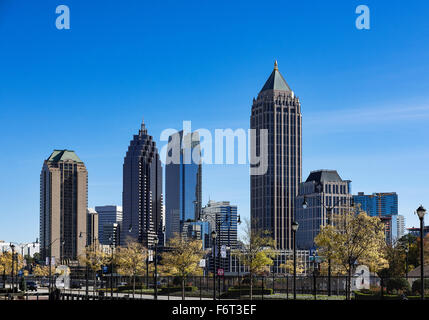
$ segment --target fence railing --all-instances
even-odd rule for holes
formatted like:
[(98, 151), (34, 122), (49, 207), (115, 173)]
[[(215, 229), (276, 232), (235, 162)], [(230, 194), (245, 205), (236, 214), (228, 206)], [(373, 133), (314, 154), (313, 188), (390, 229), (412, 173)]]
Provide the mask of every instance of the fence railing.
[[(71, 299), (156, 299), (162, 300), (181, 299), (195, 299), (206, 300), (215, 298), (219, 300), (228, 299), (241, 300), (256, 299), (276, 299), (285, 300), (294, 298), (294, 291), (297, 299), (334, 300), (346, 300), (348, 277), (343, 275), (333, 275), (329, 277), (325, 275), (302, 276), (297, 274), (295, 287), (293, 275), (278, 275), (256, 276), (250, 281), (250, 276), (217, 276), (215, 280), (210, 276), (191, 276), (186, 278), (182, 289), (182, 281), (180, 277), (166, 276), (158, 276), (156, 284), (154, 276), (136, 276), (104, 275), (96, 276), (92, 274), (87, 277), (83, 275), (76, 276), (72, 275), (67, 283), (58, 283), (55, 278), (39, 277), (29, 276), (25, 277), (26, 285), (26, 291), (19, 291), (20, 279), (14, 279), (15, 291), (12, 297), (36, 299), (44, 299), (49, 293), (49, 282), (53, 293), (54, 289), (62, 295), (55, 298)], [(420, 295), (421, 282), (419, 277), (398, 278), (380, 278), (376, 276), (360, 276), (351, 278), (351, 298), (360, 299), (392, 299), (409, 297), (414, 298)], [(12, 293), (12, 278), (7, 278), (2, 280), (4, 289), (0, 289), (0, 298), (8, 299)], [(426, 294), (429, 294), (429, 277), (425, 281)], [(31, 292), (33, 284), (36, 284), (37, 290)]]

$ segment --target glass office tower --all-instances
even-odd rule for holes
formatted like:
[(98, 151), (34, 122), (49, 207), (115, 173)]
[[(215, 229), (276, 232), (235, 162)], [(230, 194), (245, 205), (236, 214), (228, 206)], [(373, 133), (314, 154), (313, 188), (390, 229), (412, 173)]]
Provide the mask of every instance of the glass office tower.
[(174, 134), (169, 137), (166, 165), (166, 241), (170, 239), (176, 234), (185, 236), (189, 233), (186, 230), (190, 223), (199, 219), (201, 208), (201, 154), (199, 136), (197, 132), (185, 134), (181, 131)]

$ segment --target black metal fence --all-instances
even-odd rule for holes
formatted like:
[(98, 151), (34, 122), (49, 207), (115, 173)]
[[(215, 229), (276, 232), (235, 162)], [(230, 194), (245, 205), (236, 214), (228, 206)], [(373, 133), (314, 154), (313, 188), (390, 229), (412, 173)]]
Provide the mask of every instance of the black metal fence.
[[(37, 291), (31, 291), (31, 286), (27, 285), (26, 291), (19, 291), (20, 278), (14, 279), (15, 293), (11, 293), (12, 281), (10, 277), (3, 280), (4, 285), (9, 292), (0, 293), (4, 299), (10, 298), (10, 294), (26, 299), (39, 299), (46, 298), (51, 291), (51, 298), (62, 299), (152, 299), (169, 300), (176, 299), (224, 300), (228, 299), (241, 300), (247, 300), (251, 298), (255, 300), (276, 299), (281, 300), (294, 299), (294, 292), (297, 299), (332, 300), (346, 300), (348, 277), (334, 275), (330, 277), (318, 275), (301, 276), (297, 274), (295, 287), (293, 275), (274, 275), (252, 278), (252, 285), (249, 276), (230, 276), (216, 277), (215, 282), (212, 276), (192, 276), (185, 279), (182, 288), (182, 279), (178, 277), (171, 277), (159, 276), (155, 284), (155, 277), (138, 276), (135, 277), (105, 274), (101, 275), (87, 274), (71, 275), (70, 280), (63, 283), (53, 276), (50, 282), (48, 277), (26, 277), (24, 281), (37, 284)], [(376, 276), (351, 277), (351, 299), (420, 299), (421, 283), (419, 277), (381, 279)], [(429, 277), (425, 282), (426, 293), (429, 294)]]

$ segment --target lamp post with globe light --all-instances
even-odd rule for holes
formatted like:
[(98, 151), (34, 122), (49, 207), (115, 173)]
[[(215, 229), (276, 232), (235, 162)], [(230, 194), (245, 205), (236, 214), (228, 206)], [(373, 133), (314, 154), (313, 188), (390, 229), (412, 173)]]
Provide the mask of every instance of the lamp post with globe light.
[(423, 233), (424, 229), (424, 217), (426, 213), (426, 209), (421, 205), (420, 206), (416, 211), (420, 221), (420, 252), (421, 272), (421, 299), (424, 300), (424, 291), (425, 287), (424, 282), (424, 243), (423, 239), (424, 239)]

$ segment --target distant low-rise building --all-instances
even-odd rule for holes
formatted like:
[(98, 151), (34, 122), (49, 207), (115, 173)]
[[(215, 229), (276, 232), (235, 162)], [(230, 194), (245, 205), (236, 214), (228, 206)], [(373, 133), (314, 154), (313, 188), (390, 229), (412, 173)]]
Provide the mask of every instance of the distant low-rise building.
[[(37, 242), (29, 242), (31, 243), (26, 243), (14, 244), (15, 248), (14, 249), (15, 252), (23, 256), (23, 257), (28, 256), (33, 258), (36, 253), (40, 253), (40, 244)], [(12, 251), (11, 244), (10, 242), (6, 242), (2, 240), (0, 240), (0, 252), (7, 252)]]
[[(407, 228), (408, 233), (414, 235), (418, 237), (420, 236), (420, 228), (418, 227), (410, 227), (412, 228)], [(428, 233), (429, 235), (429, 226), (424, 226), (423, 232), (424, 238)]]

